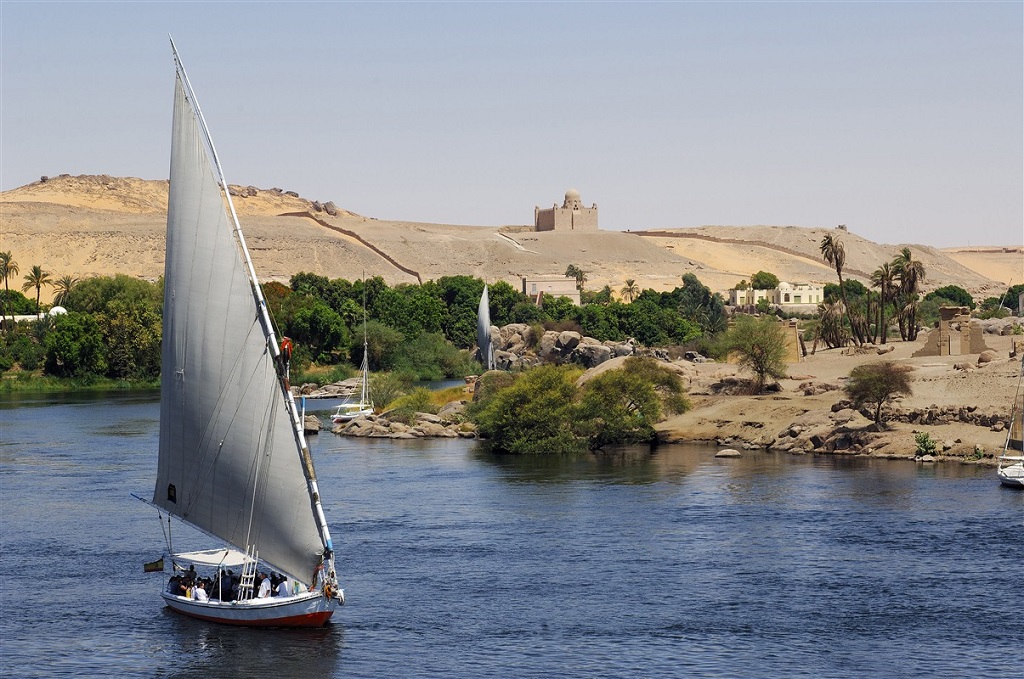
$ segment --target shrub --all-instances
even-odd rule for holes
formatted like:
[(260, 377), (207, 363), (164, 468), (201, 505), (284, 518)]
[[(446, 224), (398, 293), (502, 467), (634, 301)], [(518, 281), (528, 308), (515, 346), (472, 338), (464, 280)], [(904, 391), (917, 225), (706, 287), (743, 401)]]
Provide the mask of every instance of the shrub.
[(920, 432), (915, 435), (916, 451), (916, 455), (920, 456), (932, 454), (936, 451), (936, 442), (932, 440), (927, 432)]
[(883, 404), (896, 395), (908, 395), (912, 394), (908, 372), (911, 368), (889, 361), (857, 366), (853, 369), (844, 388), (847, 394), (857, 407), (866, 404), (874, 404), (874, 422), (882, 424), (881, 408)]

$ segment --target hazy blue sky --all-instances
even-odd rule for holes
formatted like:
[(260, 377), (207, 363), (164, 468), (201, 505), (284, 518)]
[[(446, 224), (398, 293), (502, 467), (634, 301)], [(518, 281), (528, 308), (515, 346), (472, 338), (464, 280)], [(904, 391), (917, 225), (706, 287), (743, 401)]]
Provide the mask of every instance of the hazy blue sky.
[(61, 173), (167, 178), (173, 73), (167, 35), (173, 35), (213, 134), (229, 182), (283, 188), (377, 218), (484, 225), (532, 224), (534, 204), (550, 208), (572, 186), (598, 205), (603, 229), (765, 224), (833, 227), (839, 223), (876, 242), (946, 245), (1021, 244), (1024, 230), (1024, 3), (477, 3), (2, 2), (0, 6), (0, 187), (5, 190)]

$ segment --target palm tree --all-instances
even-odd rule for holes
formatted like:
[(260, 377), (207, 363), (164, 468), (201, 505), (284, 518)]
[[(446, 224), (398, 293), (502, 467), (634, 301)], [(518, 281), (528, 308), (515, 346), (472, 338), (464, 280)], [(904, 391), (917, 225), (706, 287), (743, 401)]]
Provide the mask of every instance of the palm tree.
[[(5, 305), (10, 304), (10, 299), (8, 281), (11, 276), (16, 276), (19, 272), (18, 264), (13, 260), (11, 251), (0, 252), (0, 274), (3, 278), (5, 290)], [(13, 325), (13, 305), (11, 316)]]
[(925, 278), (925, 272), (923, 264), (918, 260), (913, 260), (911, 251), (909, 247), (904, 247), (892, 263), (892, 267), (899, 278), (898, 292), (900, 313), (899, 318), (899, 325), (903, 339), (909, 341), (915, 340), (917, 336), (916, 316), (917, 306), (917, 295)]
[(856, 337), (857, 335), (856, 329), (851, 315), (849, 309), (845, 287), (843, 282), (842, 271), (845, 265), (845, 249), (840, 239), (829, 233), (824, 236), (820, 244), (820, 250), (824, 260), (833, 266), (836, 271), (839, 282), (840, 293), (847, 318), (850, 324), (851, 330)]
[(640, 295), (640, 287), (636, 284), (634, 279), (626, 279), (624, 287), (620, 291), (621, 297), (629, 303), (631, 303)]
[(871, 286), (880, 288), (880, 295), (878, 327), (881, 344), (885, 344), (887, 340), (887, 327), (885, 321), (885, 308), (892, 296), (892, 290), (896, 275), (894, 268), (888, 262), (884, 262), (871, 275)]
[(566, 268), (565, 276), (576, 280), (576, 285), (582, 296), (584, 285), (587, 279), (587, 273), (573, 264), (571, 264)]
[(36, 304), (36, 312), (38, 313), (40, 309), (40, 299), (41, 287), (44, 285), (52, 285), (49, 272), (44, 272), (40, 265), (34, 265), (31, 269), (29, 273), (24, 276), (25, 281), (22, 286), (22, 291), (28, 291), (34, 287), (37, 293)]
[(69, 275), (64, 275), (57, 280), (53, 285), (57, 292), (54, 297), (54, 305), (65, 305), (69, 294), (79, 279)]

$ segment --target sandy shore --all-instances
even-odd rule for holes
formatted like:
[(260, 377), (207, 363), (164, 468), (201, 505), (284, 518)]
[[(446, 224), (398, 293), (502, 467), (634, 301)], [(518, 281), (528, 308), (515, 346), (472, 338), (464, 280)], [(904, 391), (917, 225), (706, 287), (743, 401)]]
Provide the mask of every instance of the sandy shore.
[[(938, 459), (962, 460), (972, 457), (977, 445), (989, 456), (1002, 450), (1007, 432), (943, 415), (963, 409), (971, 420), (1002, 419), (1007, 422), (1021, 367), (1019, 358), (1009, 359), (1011, 336), (984, 335), (987, 346), (996, 352), (997, 359), (978, 367), (978, 355), (912, 357), (923, 344), (923, 338), (911, 343), (895, 342), (891, 352), (879, 356), (875, 350), (863, 354), (850, 349), (820, 350), (798, 363), (789, 365), (789, 378), (782, 380), (780, 392), (753, 396), (716, 393), (728, 379), (740, 374), (734, 365), (708, 363), (689, 366), (692, 410), (666, 420), (657, 428), (665, 441), (711, 441), (733, 448), (767, 448), (799, 454), (810, 452), (829, 452), (913, 459), (916, 450), (915, 433), (926, 432), (939, 444)], [(890, 421), (886, 430), (876, 431), (871, 421), (850, 409), (833, 412), (833, 406), (846, 398), (840, 387), (855, 365), (889, 359), (912, 367), (912, 395), (895, 400), (892, 406), (893, 418), (929, 411), (937, 416), (932, 422), (927, 415), (915, 422)], [(992, 457), (984, 457), (974, 463), (993, 464)], [(816, 387), (833, 389), (806, 395)], [(957, 364), (973, 366), (967, 370), (953, 368)], [(826, 442), (824, 448), (812, 444)]]

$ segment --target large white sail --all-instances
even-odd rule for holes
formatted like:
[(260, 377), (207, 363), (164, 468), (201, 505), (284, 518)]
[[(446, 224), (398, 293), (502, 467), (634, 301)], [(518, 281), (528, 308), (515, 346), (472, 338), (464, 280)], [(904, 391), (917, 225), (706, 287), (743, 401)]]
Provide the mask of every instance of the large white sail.
[(242, 550), (253, 544), (264, 562), (294, 578), (308, 584), (325, 551), (297, 441), (283, 393), (238, 240), (215, 173), (201, 119), (179, 72), (176, 86), (171, 157), (165, 273), (159, 464), (153, 503)]

